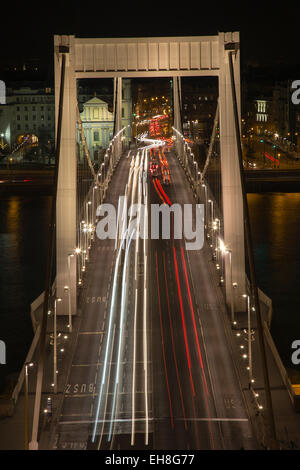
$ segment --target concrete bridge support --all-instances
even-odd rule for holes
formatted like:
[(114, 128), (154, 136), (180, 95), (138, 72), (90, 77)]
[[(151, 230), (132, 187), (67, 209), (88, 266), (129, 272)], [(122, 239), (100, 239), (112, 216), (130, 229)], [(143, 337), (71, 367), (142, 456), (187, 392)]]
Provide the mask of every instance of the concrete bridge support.
[(55, 76), (55, 104), (56, 124), (57, 126), (59, 92), (60, 88), (60, 75), (62, 52), (66, 57), (65, 82), (62, 121), (62, 134), (60, 159), (58, 179), (58, 190), (57, 195), (56, 218), (56, 296), (63, 300), (57, 303), (57, 315), (69, 315), (70, 310), (72, 315), (76, 313), (76, 300), (77, 296), (76, 273), (76, 256), (74, 256), (74, 251), (76, 247), (76, 204), (77, 200), (76, 191), (77, 162), (76, 157), (76, 112), (77, 94), (75, 73), (74, 66), (74, 53), (73, 36), (55, 36), (54, 46)]
[[(233, 291), (235, 311), (244, 311), (246, 307), (245, 300), (242, 296), (246, 292), (245, 257), (244, 224), (243, 203), (239, 166), (237, 140), (235, 131), (233, 101), (230, 79), (229, 61), (228, 56), (230, 50), (235, 49), (234, 72), (239, 115), (241, 117), (240, 88), (240, 63), (239, 34), (235, 33), (235, 42), (228, 42), (227, 33), (219, 33), (219, 56), (220, 60), (219, 83), (220, 137), (221, 164), (222, 180), (223, 213), (224, 221), (224, 241), (225, 245), (232, 253), (231, 261), (232, 265), (232, 281), (234, 285)], [(230, 257), (225, 255), (226, 298), (226, 302), (230, 307), (231, 292)]]
[(173, 78), (173, 111), (174, 115), (173, 118), (174, 126), (178, 131), (182, 132), (181, 117), (181, 84), (180, 77), (176, 76), (174, 77)]

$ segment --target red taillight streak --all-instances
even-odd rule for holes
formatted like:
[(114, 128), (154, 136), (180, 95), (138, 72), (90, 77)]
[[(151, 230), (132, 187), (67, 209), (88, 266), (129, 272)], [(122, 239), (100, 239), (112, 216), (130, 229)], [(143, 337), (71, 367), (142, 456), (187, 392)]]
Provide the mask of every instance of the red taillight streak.
[[(191, 295), (190, 288), (188, 280), (186, 263), (184, 255), (183, 247), (181, 245), (181, 252), (182, 260), (184, 271), (186, 283), (188, 291), (189, 301), (191, 311), (194, 329), (195, 337), (196, 337), (197, 347), (199, 359), (202, 370), (202, 381), (204, 381), (205, 389), (205, 400), (208, 417), (210, 416), (207, 396), (209, 393), (203, 365), (202, 357), (200, 349), (199, 340), (196, 325), (194, 312)], [(210, 433), (210, 439), (212, 448), (214, 448), (214, 442), (212, 429), (210, 421), (208, 424)]]
[(153, 179), (153, 183), (156, 191), (162, 201), (166, 204), (168, 203), (164, 200), (164, 199), (157, 187), (156, 180), (157, 179)]
[(163, 252), (163, 259), (164, 269), (165, 283), (167, 298), (168, 311), (170, 327), (172, 344), (173, 354), (176, 371), (177, 380), (179, 389), (183, 414), (184, 417), (185, 429), (187, 429), (187, 425), (186, 418), (184, 403), (182, 391), (179, 374), (177, 361), (175, 347), (173, 331), (173, 327), (171, 317), (171, 313), (169, 297), (167, 281), (166, 270), (165, 256), (165, 252)]
[(157, 250), (155, 254), (156, 260), (156, 270), (157, 280), (158, 300), (159, 306), (160, 320), (161, 338), (162, 342), (163, 356), (166, 380), (168, 395), (170, 411), (171, 427), (174, 428), (173, 414), (172, 410), (172, 406), (171, 397), (168, 378), (167, 368), (165, 355), (164, 342), (163, 332), (162, 321), (161, 306), (160, 295), (159, 284), (158, 271)]
[(193, 396), (195, 395), (195, 391), (192, 377), (191, 368), (191, 364), (189, 350), (187, 339), (186, 325), (185, 324), (183, 308), (182, 298), (179, 279), (178, 268), (175, 246), (173, 244), (173, 252), (175, 268), (176, 276), (178, 291), (180, 305), (181, 315), (183, 327), (184, 338), (187, 357), (189, 371), (192, 390)]
[(198, 336), (196, 324), (194, 310), (192, 301), (190, 288), (188, 279), (186, 263), (184, 255), (183, 247), (181, 245), (181, 254), (184, 271), (185, 279), (188, 293), (190, 309), (191, 311), (195, 337), (196, 339), (197, 346), (197, 350), (203, 377), (204, 382), (207, 393), (209, 393), (206, 378), (204, 374), (204, 369), (202, 357), (200, 349), (199, 339)]
[(275, 163), (275, 160), (277, 164), (279, 164), (279, 160), (272, 156), (266, 152), (265, 151), (265, 156)]
[(266, 152), (265, 151), (265, 156), (274, 162), (274, 157), (270, 155)]
[(163, 189), (161, 185), (159, 180), (157, 178), (157, 186), (163, 196), (169, 205), (172, 205), (172, 203), (167, 195)]

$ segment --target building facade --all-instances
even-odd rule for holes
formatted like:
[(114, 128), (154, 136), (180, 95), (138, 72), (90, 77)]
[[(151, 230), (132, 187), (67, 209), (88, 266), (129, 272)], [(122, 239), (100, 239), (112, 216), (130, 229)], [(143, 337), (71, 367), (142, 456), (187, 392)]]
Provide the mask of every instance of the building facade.
[(243, 124), (243, 138), (247, 137), (251, 134), (262, 137), (265, 136), (284, 145), (290, 151), (299, 151), (300, 121), (300, 105), (293, 104), (291, 98), (292, 91), (291, 86), (291, 81), (275, 82), (273, 88), (268, 93), (262, 94), (257, 99), (253, 99), (247, 103), (247, 111), (244, 115)]
[[(114, 127), (114, 114), (108, 110), (108, 104), (96, 96), (83, 104), (83, 111), (80, 115), (87, 145), (91, 158), (95, 159), (96, 155), (95, 153), (100, 149), (107, 148), (111, 139), (112, 139)], [(78, 127), (77, 142), (81, 143), (80, 147), (82, 148), (82, 141), (80, 132)]]
[[(33, 82), (20, 85), (13, 85), (7, 89), (6, 104), (0, 105), (0, 137), (8, 148), (12, 149), (21, 143), (25, 138), (27, 142), (54, 150), (55, 146), (55, 104), (54, 89), (38, 82)], [(78, 101), (86, 137), (90, 153), (93, 159), (95, 150), (107, 148), (112, 137), (114, 129), (113, 89), (111, 85), (111, 91), (100, 88), (100, 82), (96, 94), (91, 87), (83, 89), (78, 85)], [(130, 80), (123, 80), (122, 99), (122, 125), (126, 127), (126, 138), (131, 139), (132, 104)], [(78, 141), (80, 145), (80, 137), (78, 131)], [(94, 95), (100, 93), (101, 98)]]
[[(80, 115), (87, 145), (91, 158), (95, 160), (97, 159), (99, 150), (107, 148), (113, 136), (114, 130), (114, 117), (113, 106), (108, 102), (96, 96), (94, 96), (83, 104), (79, 94), (79, 100), (83, 109)], [(125, 133), (125, 138), (130, 141), (131, 138), (132, 107), (131, 90), (131, 80), (123, 80), (122, 87), (122, 126), (126, 128)], [(79, 142), (80, 154), (81, 159), (83, 155), (83, 149), (81, 135), (78, 127), (77, 134), (77, 142)]]
[(0, 131), (4, 136), (4, 140), (9, 147), (19, 144), (26, 136), (34, 142), (53, 147), (54, 145), (55, 131), (54, 93), (53, 88), (49, 87), (27, 85), (29, 86), (13, 87), (7, 89), (6, 104), (0, 106)]

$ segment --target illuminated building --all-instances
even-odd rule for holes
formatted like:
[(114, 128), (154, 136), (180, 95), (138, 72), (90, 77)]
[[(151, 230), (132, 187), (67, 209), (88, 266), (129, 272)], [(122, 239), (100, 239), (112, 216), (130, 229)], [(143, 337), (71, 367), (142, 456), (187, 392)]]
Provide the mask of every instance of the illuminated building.
[(30, 83), (22, 86), (7, 88), (6, 104), (0, 106), (0, 129), (4, 136), (6, 143), (10, 146), (16, 145), (24, 135), (32, 136), (34, 143), (38, 142), (50, 146), (54, 145), (55, 132), (54, 124), (55, 120), (54, 109), (54, 92), (53, 88), (43, 86), (43, 84)]

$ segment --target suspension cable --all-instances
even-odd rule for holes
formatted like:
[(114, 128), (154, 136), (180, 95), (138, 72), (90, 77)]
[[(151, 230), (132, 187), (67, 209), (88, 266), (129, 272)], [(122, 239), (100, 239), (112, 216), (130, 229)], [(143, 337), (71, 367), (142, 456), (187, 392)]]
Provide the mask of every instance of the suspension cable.
[(214, 122), (212, 134), (211, 136), (209, 148), (207, 156), (203, 170), (201, 174), (201, 183), (203, 183), (203, 182), (207, 168), (210, 162), (211, 157), (214, 143), (215, 142), (216, 130), (219, 120), (219, 101), (218, 99), (216, 110)]

